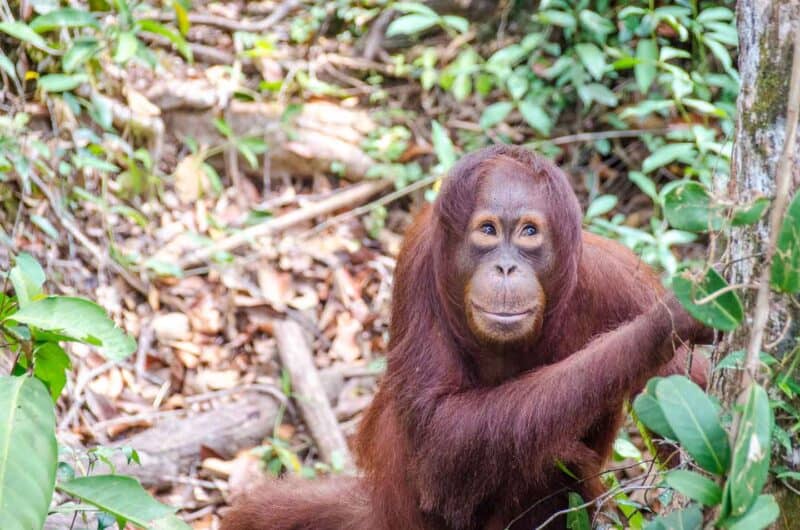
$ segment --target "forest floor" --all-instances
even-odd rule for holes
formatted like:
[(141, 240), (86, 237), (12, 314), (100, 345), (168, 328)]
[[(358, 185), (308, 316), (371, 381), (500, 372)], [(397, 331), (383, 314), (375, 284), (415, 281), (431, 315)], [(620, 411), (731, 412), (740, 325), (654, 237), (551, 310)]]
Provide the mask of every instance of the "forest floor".
[[(62, 180), (32, 177), (33, 189), (0, 178), (1, 225), (15, 253), (25, 251), (38, 258), (46, 271), (48, 292), (84, 296), (98, 302), (138, 343), (137, 353), (121, 363), (106, 361), (89, 346), (71, 345), (73, 368), (57, 412), (59, 441), (79, 452), (93, 446), (132, 446), (142, 454), (142, 470), (130, 469), (196, 529), (215, 528), (231, 493), (261, 463), (276, 473), (327, 474), (348, 466), (340, 438), (330, 432), (330, 415), (305, 411), (300, 390), (327, 396), (336, 430), (349, 440), (378, 383), (386, 355), (393, 271), (404, 232), (416, 212), (428, 202), (425, 190), (441, 177), (436, 165), (483, 142), (501, 140), (524, 144), (534, 136), (529, 129), (501, 123), (484, 137), (480, 123), (485, 104), (462, 104), (447, 94), (423, 90), (402, 68), (377, 33), (366, 33), (352, 43), (320, 30), (311, 41), (289, 45), (292, 36), (303, 30), (296, 0), (281, 2), (194, 2), (187, 38), (196, 62), (188, 65), (164, 38), (142, 37), (158, 59), (158, 68), (107, 65), (105, 87), (87, 87), (81, 97), (102, 102), (122, 138), (141, 151), (115, 144), (115, 137), (103, 137), (104, 148), (138, 162), (113, 178), (87, 167)], [(598, 117), (591, 113), (554, 129), (549, 146), (558, 146), (558, 161), (570, 175), (584, 206), (599, 192), (616, 196), (627, 226), (643, 226), (653, 214), (653, 203), (627, 177), (627, 168), (640, 165), (650, 152), (636, 134), (594, 135)], [(28, 150), (35, 139), (56, 148), (86, 126), (63, 99), (31, 100), (25, 104)], [(484, 43), (471, 30), (453, 39), (430, 35), (425, 44), (438, 50), (441, 63), (450, 63), (464, 44), (473, 41), (485, 56), (512, 40), (501, 36)], [(442, 125), (459, 147), (449, 153), (431, 131), (431, 119), (445, 115)], [(241, 32), (268, 32), (271, 40), (245, 44), (252, 53), (241, 54)], [(589, 142), (610, 139), (606, 155), (584, 146)], [(0, 270), (8, 270), (11, 248), (0, 248)], [(660, 121), (642, 125), (650, 132), (674, 125)], [(317, 370), (318, 379), (301, 363), (307, 358)], [(152, 17), (171, 22), (171, 14), (159, 11)], [(270, 98), (252, 97), (268, 87)]]

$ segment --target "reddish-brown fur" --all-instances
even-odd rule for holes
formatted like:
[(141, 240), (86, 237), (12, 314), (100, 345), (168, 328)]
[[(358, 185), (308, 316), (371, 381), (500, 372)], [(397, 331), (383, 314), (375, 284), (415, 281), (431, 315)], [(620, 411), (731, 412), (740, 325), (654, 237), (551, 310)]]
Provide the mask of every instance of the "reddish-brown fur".
[[(581, 231), (581, 209), (567, 179), (553, 164), (518, 147), (496, 146), (462, 158), (447, 180), (435, 205), (422, 213), (407, 234), (396, 271), (387, 374), (362, 422), (355, 449), (365, 477), (299, 485), (280, 481), (259, 488), (239, 502), (223, 523), (225, 530), (452, 529), (501, 529), (520, 516), (512, 528), (533, 528), (566, 505), (567, 491), (576, 491), (588, 500), (603, 491), (598, 477), (621, 422), (623, 400), (655, 374), (681, 371), (684, 356), (673, 357), (672, 332), (676, 327), (681, 338), (691, 339), (695, 327), (675, 302), (659, 302), (664, 293), (657, 276), (632, 253), (619, 244)], [(520, 162), (545, 189), (553, 228), (557, 269), (544, 285), (548, 305), (539, 337), (512, 352), (488, 353), (469, 331), (450, 263), (473, 209), (480, 178), (479, 166), (502, 155)], [(576, 481), (558, 468), (558, 461), (584, 480)], [(563, 517), (550, 527), (564, 527)]]

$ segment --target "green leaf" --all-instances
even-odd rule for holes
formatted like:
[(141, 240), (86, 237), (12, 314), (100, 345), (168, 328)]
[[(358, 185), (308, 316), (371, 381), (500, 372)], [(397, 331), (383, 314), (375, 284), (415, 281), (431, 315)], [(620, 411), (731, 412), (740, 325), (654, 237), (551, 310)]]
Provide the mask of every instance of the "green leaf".
[(88, 81), (88, 75), (81, 73), (79, 74), (50, 74), (43, 76), (38, 79), (38, 86), (47, 92), (61, 92), (73, 90), (82, 84)]
[(640, 92), (646, 95), (657, 73), (657, 64), (659, 53), (656, 41), (652, 39), (643, 39), (638, 42), (636, 50), (636, 57), (639, 61), (634, 67), (635, 78)]
[(392, 7), (396, 10), (403, 13), (413, 13), (425, 15), (433, 17), (438, 16), (434, 10), (420, 2), (397, 2)]
[(579, 18), (582, 26), (589, 31), (594, 33), (602, 38), (615, 31), (616, 27), (607, 17), (602, 16), (595, 12), (587, 9), (580, 11)]
[(522, 116), (529, 125), (537, 132), (544, 136), (549, 136), (553, 125), (552, 119), (540, 105), (536, 104), (529, 100), (524, 100), (519, 103), (518, 107)]
[(722, 498), (722, 488), (717, 484), (708, 478), (697, 473), (684, 470), (673, 470), (666, 475), (665, 480), (668, 485), (691, 499), (700, 503), (706, 506), (714, 506), (720, 503)]
[(53, 401), (56, 401), (60, 395), (62, 390), (66, 383), (66, 372), (71, 366), (71, 360), (64, 350), (57, 343), (51, 342), (47, 342), (37, 347), (34, 353), (34, 375), (39, 379), (45, 383), (50, 392)]
[(119, 37), (113, 59), (115, 63), (123, 64), (135, 56), (140, 43), (136, 36), (133, 32), (122, 32)]
[(650, 524), (646, 527), (646, 530), (701, 530), (703, 519), (702, 513), (698, 505), (692, 504), (681, 510), (674, 511), (667, 515), (658, 517), (652, 520)]
[(192, 528), (175, 514), (171, 514), (164, 517), (152, 521), (148, 526), (148, 530), (191, 530)]
[(6, 55), (0, 51), (0, 69), (13, 79), (17, 79), (16, 71), (14, 65), (10, 59)]
[(586, 219), (590, 219), (607, 213), (615, 207), (618, 201), (617, 197), (615, 195), (608, 194), (602, 195), (593, 200), (587, 209), (585, 216)]
[(178, 32), (173, 31), (164, 25), (154, 20), (140, 20), (138, 24), (142, 31), (159, 35), (164, 37), (172, 43), (177, 51), (190, 63), (193, 59), (193, 55), (190, 47), (182, 35)]
[(732, 67), (732, 60), (728, 51), (724, 45), (713, 39), (705, 36), (702, 40), (709, 48), (714, 55), (721, 63), (725, 70), (730, 70)]
[(47, 515), (53, 492), (57, 462), (57, 447), (55, 435), (55, 417), (53, 403), (43, 383), (37, 379), (26, 376), (0, 376), (0, 527), (4, 530), (26, 530), (42, 528)]
[(732, 463), (726, 487), (729, 496), (730, 516), (737, 517), (745, 514), (756, 501), (766, 482), (769, 469), (771, 446), (771, 433), (773, 426), (773, 419), (768, 396), (763, 387), (751, 383), (746, 404), (740, 420), (737, 438), (734, 444)]
[(664, 195), (664, 215), (672, 227), (679, 229), (694, 232), (718, 231), (723, 227), (724, 219), (721, 210), (718, 206), (712, 204), (711, 196), (703, 185), (697, 182), (685, 182), (672, 188)]
[(712, 268), (708, 268), (704, 278), (698, 282), (688, 270), (684, 271), (673, 277), (672, 284), (676, 297), (691, 315), (708, 326), (724, 331), (733, 331), (740, 325), (744, 317), (744, 311), (740, 300), (734, 291), (730, 291), (714, 297), (709, 301), (701, 305), (696, 303), (728, 286), (727, 282)]
[(579, 493), (571, 492), (568, 495), (568, 505), (571, 510), (567, 514), (566, 526), (568, 530), (591, 530), (590, 520), (586, 507), (581, 507), (585, 502)]
[(718, 21), (733, 20), (735, 15), (732, 10), (726, 7), (712, 7), (703, 10), (697, 17), (696, 21), (702, 24), (712, 21)]
[(769, 199), (765, 197), (758, 197), (749, 205), (735, 208), (732, 226), (741, 226), (753, 224), (758, 221), (766, 210), (770, 203)]
[(729, 530), (760, 530), (767, 527), (777, 519), (780, 513), (779, 507), (772, 495), (760, 495), (751, 509), (741, 517), (727, 519), (721, 522), (721, 526)]
[(575, 50), (579, 58), (586, 69), (595, 80), (600, 80), (607, 66), (604, 54), (597, 45), (590, 43), (580, 43), (575, 46)]
[(59, 240), (59, 235), (57, 230), (48, 218), (35, 214), (31, 214), (30, 219), (31, 223), (37, 227), (43, 232), (50, 237), (55, 240)]
[(444, 24), (449, 27), (456, 30), (460, 33), (464, 33), (468, 31), (469, 27), (469, 21), (461, 16), (449, 15), (445, 15), (441, 17)]
[(657, 149), (642, 162), (642, 172), (649, 173), (656, 169), (660, 168), (680, 159), (687, 163), (691, 163), (695, 161), (697, 153), (694, 144), (686, 142), (687, 143), (673, 143), (667, 144)]
[(42, 294), (42, 287), (45, 281), (45, 274), (37, 260), (27, 253), (20, 253), (15, 260), (15, 266), (9, 271), (9, 279), (12, 285), (20, 307), (26, 306), (37, 297)]
[(418, 14), (408, 14), (393, 20), (386, 30), (386, 37), (392, 37), (402, 35), (410, 35), (418, 33), (428, 29), (436, 25), (440, 19), (438, 15)]
[(654, 203), (659, 203), (658, 192), (654, 181), (642, 173), (637, 171), (630, 171), (628, 174), (628, 178), (638, 186), (642, 192), (643, 192), (652, 199)]
[(101, 307), (94, 303), (80, 298), (51, 296), (28, 304), (13, 315), (13, 320), (48, 331), (57, 331), (88, 344), (98, 345), (102, 354), (110, 360), (123, 360), (136, 349), (136, 341), (118, 328)]
[(484, 110), (479, 121), (479, 125), (484, 129), (488, 129), (496, 125), (504, 120), (513, 108), (512, 102), (502, 101), (501, 102), (497, 102), (487, 106)]
[(686, 377), (674, 375), (659, 381), (656, 387), (656, 396), (666, 419), (681, 445), (697, 462), (702, 467), (708, 471), (720, 475), (727, 471), (730, 460), (730, 448), (727, 436), (718, 419), (718, 410), (701, 388)]
[(67, 482), (59, 484), (58, 489), (65, 493), (112, 515), (118, 520), (124, 520), (129, 521), (141, 527), (148, 528), (151, 523), (173, 513), (173, 509), (158, 502), (150, 496), (137, 480), (132, 477), (119, 475), (95, 475), (76, 478)]
[(12, 22), (0, 22), (0, 31), (1, 31), (17, 39), (30, 44), (38, 48), (47, 50), (48, 48), (47, 44), (44, 39), (27, 25), (18, 21), (14, 21)]
[(432, 140), (434, 152), (437, 156), (440, 170), (445, 173), (449, 171), (451, 167), (455, 164), (457, 157), (454, 146), (448, 134), (447, 130), (443, 127), (436, 120), (432, 120)]
[(615, 107), (618, 103), (618, 99), (615, 93), (605, 86), (598, 83), (590, 83), (578, 86), (578, 94), (586, 107), (595, 101), (610, 107)]
[(800, 193), (796, 193), (786, 213), (779, 233), (776, 250), (771, 269), (771, 287), (777, 291), (787, 293), (797, 293), (800, 289)]
[(62, 67), (65, 72), (69, 73), (75, 71), (99, 51), (100, 45), (96, 38), (87, 37), (75, 40), (67, 51), (62, 59)]
[(633, 406), (634, 411), (639, 420), (649, 429), (666, 439), (677, 440), (677, 437), (668, 423), (659, 403), (656, 397), (656, 388), (658, 384), (663, 378), (659, 377), (655, 377), (648, 381), (645, 391), (639, 394), (634, 401)]
[(546, 25), (553, 25), (569, 29), (574, 29), (576, 25), (575, 17), (571, 14), (563, 11), (551, 10), (543, 10), (534, 15), (542, 23)]
[(62, 8), (39, 16), (35, 18), (30, 22), (29, 27), (38, 33), (41, 33), (61, 28), (70, 28), (89, 27), (100, 28), (93, 14), (87, 11), (73, 8)]

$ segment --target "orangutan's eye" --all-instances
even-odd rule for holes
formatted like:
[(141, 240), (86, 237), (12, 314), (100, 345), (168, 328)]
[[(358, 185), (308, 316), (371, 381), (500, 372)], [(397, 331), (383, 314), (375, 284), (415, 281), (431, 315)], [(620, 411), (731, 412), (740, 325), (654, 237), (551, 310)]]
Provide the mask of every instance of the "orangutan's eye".
[(538, 233), (538, 229), (533, 225), (531, 224), (526, 224), (522, 229), (522, 235), (527, 236), (534, 236)]
[(481, 224), (480, 229), (484, 234), (488, 235), (493, 236), (497, 234), (495, 226), (491, 223), (487, 222), (485, 223)]

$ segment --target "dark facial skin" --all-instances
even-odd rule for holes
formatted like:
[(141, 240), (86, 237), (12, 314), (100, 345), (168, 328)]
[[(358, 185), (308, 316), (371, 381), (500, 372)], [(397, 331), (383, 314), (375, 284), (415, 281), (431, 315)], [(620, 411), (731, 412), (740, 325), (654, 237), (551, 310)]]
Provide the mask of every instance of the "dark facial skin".
[(464, 305), (469, 327), (480, 342), (490, 345), (504, 345), (535, 338), (540, 331), (546, 302), (541, 280), (546, 277), (553, 265), (553, 254), (543, 194), (537, 185), (517, 162), (509, 160), (495, 165), (482, 182), (475, 208), (462, 243), (459, 267), (465, 280)]

